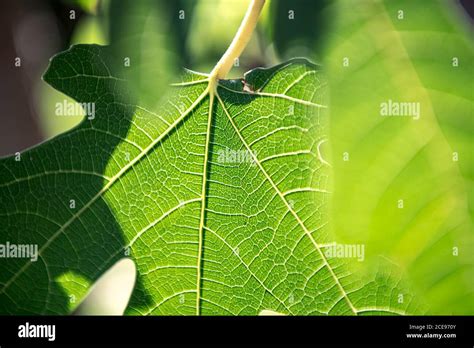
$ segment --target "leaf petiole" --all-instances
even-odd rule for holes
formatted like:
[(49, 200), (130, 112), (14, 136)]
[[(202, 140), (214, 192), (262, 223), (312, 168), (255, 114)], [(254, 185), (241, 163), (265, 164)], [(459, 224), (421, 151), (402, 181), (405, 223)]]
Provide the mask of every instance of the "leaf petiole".
[(224, 79), (232, 67), (235, 59), (238, 58), (248, 43), (256, 26), (260, 14), (266, 0), (252, 0), (250, 4), (239, 28), (231, 43), (226, 51), (213, 69), (210, 75), (210, 80)]

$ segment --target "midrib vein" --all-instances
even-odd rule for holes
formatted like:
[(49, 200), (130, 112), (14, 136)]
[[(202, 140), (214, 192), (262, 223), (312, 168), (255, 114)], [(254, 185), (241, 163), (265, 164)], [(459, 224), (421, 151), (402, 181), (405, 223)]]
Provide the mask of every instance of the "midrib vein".
[(317, 243), (298, 215), (293, 209), (286, 199), (283, 194), (276, 185), (263, 167), (258, 159), (250, 148), (240, 132), (226, 108), (224, 103), (218, 93), (215, 93), (225, 113), (233, 127), (236, 133), (247, 150), (251, 155), (256, 164), (267, 180), (271, 185), (280, 197), (283, 202), (287, 208), (294, 217), (314, 246), (323, 261), (324, 266), (326, 266), (339, 289), (347, 303), (353, 313), (357, 315), (357, 310), (352, 303), (334, 271), (328, 262), (326, 257)]
[(208, 117), (205, 146), (204, 153), (204, 158), (202, 182), (201, 201), (201, 205), (199, 229), (199, 237), (197, 261), (196, 295), (196, 315), (199, 316), (200, 314), (201, 288), (201, 283), (202, 273), (201, 269), (202, 265), (203, 241), (204, 222), (205, 218), (206, 197), (207, 175), (209, 155), (209, 148), (212, 122), (212, 118), (214, 99), (215, 92), (211, 86), (208, 87), (209, 93), (209, 108)]
[[(109, 182), (90, 200), (59, 229), (54, 233), (38, 251), (38, 257), (40, 257), (53, 241), (60, 236), (69, 225), (84, 212), (107, 191), (125, 173), (131, 168), (152, 149), (176, 127), (189, 113), (193, 111), (196, 107), (207, 95), (209, 91), (209, 86), (204, 91), (181, 116), (176, 119), (165, 131), (152, 142), (138, 155), (111, 178)], [(31, 266), (32, 262), (28, 261), (7, 281), (0, 291), (2, 293), (25, 271)]]

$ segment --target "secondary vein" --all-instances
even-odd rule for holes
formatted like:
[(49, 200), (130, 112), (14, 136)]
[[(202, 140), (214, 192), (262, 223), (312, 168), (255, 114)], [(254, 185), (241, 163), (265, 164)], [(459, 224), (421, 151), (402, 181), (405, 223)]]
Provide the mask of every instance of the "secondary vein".
[(326, 257), (317, 243), (314, 238), (306, 227), (301, 219), (288, 202), (283, 194), (276, 185), (263, 167), (261, 163), (253, 152), (250, 148), (240, 132), (238, 128), (230, 115), (223, 101), (217, 92), (216, 95), (225, 113), (233, 127), (236, 133), (247, 150), (251, 155), (256, 164), (267, 180), (271, 185), (280, 197), (283, 202), (287, 208), (294, 217), (312, 243), (322, 259), (324, 264), (327, 268), (347, 303), (353, 313), (357, 315), (357, 311), (352, 303), (334, 271), (328, 262)]

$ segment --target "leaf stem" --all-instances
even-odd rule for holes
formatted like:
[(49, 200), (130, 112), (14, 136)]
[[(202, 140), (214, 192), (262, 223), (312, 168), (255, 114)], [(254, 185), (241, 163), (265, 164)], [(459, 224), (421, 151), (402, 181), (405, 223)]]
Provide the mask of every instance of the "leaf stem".
[(248, 43), (256, 26), (260, 14), (266, 0), (252, 0), (248, 8), (244, 18), (234, 38), (226, 51), (211, 72), (211, 80), (221, 79), (225, 78), (227, 74), (231, 69), (235, 59), (238, 58)]

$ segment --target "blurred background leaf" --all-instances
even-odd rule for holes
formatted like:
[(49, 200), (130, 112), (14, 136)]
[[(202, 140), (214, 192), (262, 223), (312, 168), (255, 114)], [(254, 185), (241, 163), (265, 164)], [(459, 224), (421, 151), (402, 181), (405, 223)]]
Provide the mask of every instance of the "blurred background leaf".
[[(472, 223), (473, 121), (473, 89), (472, 78), (473, 44), (466, 27), (467, 19), (453, 1), (359, 1), (356, 7), (353, 1), (338, 0), (322, 12), (323, 18), (337, 12), (332, 29), (328, 34), (328, 50), (324, 55), (331, 88), (331, 126), (332, 160), (334, 171), (334, 192), (331, 215), (333, 232), (338, 241), (348, 243), (365, 243), (367, 263), (378, 263), (377, 255), (384, 255), (400, 266), (412, 289), (429, 307), (430, 313), (465, 314), (474, 312), (474, 232)], [(380, 104), (389, 100), (421, 103), (421, 116), (419, 120), (408, 117), (381, 117)], [(452, 66), (453, 57), (459, 57), (459, 67)], [(459, 161), (453, 160), (454, 152), (459, 153)], [(358, 272), (365, 272), (368, 268), (365, 264)]]

